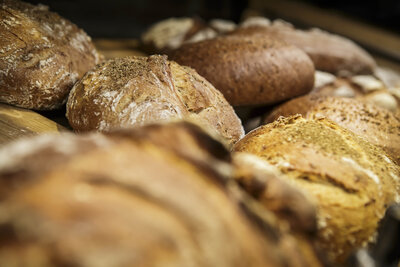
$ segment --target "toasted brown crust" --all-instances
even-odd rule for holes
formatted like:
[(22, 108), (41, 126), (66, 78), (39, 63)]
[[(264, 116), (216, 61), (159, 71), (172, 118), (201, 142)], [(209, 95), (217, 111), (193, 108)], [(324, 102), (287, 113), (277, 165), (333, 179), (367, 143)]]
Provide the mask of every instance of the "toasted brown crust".
[(67, 117), (72, 127), (77, 131), (84, 131), (95, 130), (104, 131), (115, 128), (131, 127), (155, 122), (186, 118), (192, 119), (200, 122), (222, 135), (229, 143), (233, 143), (243, 136), (243, 129), (240, 121), (221, 93), (215, 89), (212, 85), (190, 68), (180, 66), (174, 62), (168, 61), (166, 57), (157, 55), (148, 57), (129, 57), (110, 60), (99, 65), (87, 74), (75, 85), (70, 94), (67, 105)]
[(400, 164), (400, 120), (391, 112), (385, 109), (353, 99), (328, 96), (312, 95), (307, 95), (289, 101), (279, 106), (268, 116), (264, 119), (264, 123), (269, 123), (281, 116), (288, 116), (300, 114), (307, 118), (312, 118), (325, 117), (333, 121), (339, 125), (361, 136), (373, 144), (380, 147), (398, 164)]
[(15, 0), (1, 0), (0, 5), (0, 61), (0, 101), (21, 107), (33, 109), (54, 109), (65, 103), (68, 94), (74, 83), (87, 71), (99, 62), (99, 56), (86, 33), (69, 21), (62, 18), (55, 13), (48, 11), (47, 7), (41, 5), (37, 6)]
[(51, 265), (98, 266), (99, 261), (108, 266), (237, 266), (304, 266), (295, 261), (294, 254), (288, 254), (291, 249), (288, 240), (280, 248), (276, 247), (277, 240), (262, 234), (242, 212), (232, 199), (225, 184), (233, 171), (229, 163), (229, 153), (221, 146), (202, 146), (214, 142), (195, 126), (181, 123), (166, 125), (154, 125), (112, 133), (83, 135), (42, 136), (11, 145), (0, 150), (0, 176), (1, 188), (2, 218), (0, 235), (2, 263), (7, 266), (13, 263), (26, 266), (40, 266)]
[(399, 167), (387, 157), (382, 150), (349, 131), (326, 119), (303, 119), (300, 115), (281, 119), (269, 124), (258, 128), (248, 134), (235, 145), (234, 150), (240, 152), (248, 152), (256, 155), (276, 166), (285, 174), (289, 181), (301, 187), (313, 197), (318, 207), (318, 231), (319, 245), (326, 250), (331, 258), (337, 262), (343, 262), (353, 250), (373, 240), (379, 221), (384, 214), (387, 205), (395, 201), (399, 202), (400, 185), (399, 181), (400, 173)]
[(318, 29), (314, 29), (306, 31), (296, 29), (289, 24), (278, 23), (274, 22), (271, 26), (251, 26), (243, 28), (237, 30), (234, 34), (251, 34), (264, 32), (264, 34), (271, 35), (297, 47), (306, 52), (313, 62), (317, 70), (343, 75), (360, 74), (373, 74), (376, 64), (373, 58), (364, 50), (349, 39), (323, 31)]
[(242, 105), (272, 104), (286, 99), (304, 94), (311, 90), (314, 82), (314, 68), (310, 59), (299, 49), (263, 35), (241, 36), (227, 35), (208, 40), (184, 45), (171, 53), (171, 58), (180, 64), (194, 68), (200, 75), (204, 77), (223, 93), (228, 102), (235, 106)]

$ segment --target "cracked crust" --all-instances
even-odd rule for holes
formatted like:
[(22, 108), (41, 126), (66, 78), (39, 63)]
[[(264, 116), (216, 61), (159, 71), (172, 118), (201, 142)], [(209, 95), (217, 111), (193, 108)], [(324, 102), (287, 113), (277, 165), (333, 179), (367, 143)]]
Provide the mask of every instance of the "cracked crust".
[(373, 144), (380, 147), (398, 164), (400, 164), (400, 121), (393, 113), (386, 109), (375, 106), (355, 99), (316, 95), (306, 95), (289, 101), (279, 106), (273, 110), (271, 114), (264, 119), (264, 123), (269, 123), (281, 116), (288, 116), (300, 114), (306, 118), (311, 118), (326, 117), (339, 125), (361, 136)]
[(234, 146), (234, 151), (241, 152), (247, 152), (258, 156), (280, 169), (286, 176), (288, 181), (304, 189), (317, 204), (318, 210), (318, 245), (327, 251), (329, 257), (337, 262), (343, 262), (353, 250), (366, 245), (374, 239), (379, 220), (383, 217), (386, 207), (391, 203), (400, 201), (400, 169), (393, 161), (389, 159), (381, 149), (371, 144), (362, 138), (326, 119), (305, 119), (299, 115), (286, 118), (281, 118), (272, 123), (259, 127), (248, 134)]
[(57, 108), (65, 102), (69, 92), (75, 82), (87, 71), (100, 61), (99, 56), (86, 33), (70, 22), (62, 18), (55, 13), (48, 11), (48, 7), (41, 5), (35, 6), (24, 2), (7, 0), (1, 0), (0, 8), (0, 101), (6, 103), (25, 108), (44, 110)]
[(132, 127), (150, 123), (178, 119), (187, 119), (196, 121), (210, 128), (219, 134), (230, 143), (236, 142), (244, 133), (239, 119), (232, 108), (220, 92), (215, 89), (212, 85), (190, 68), (181, 66), (174, 62), (168, 61), (166, 56), (155, 55), (148, 57), (130, 57), (110, 60), (99, 65), (87, 74), (75, 85), (70, 94), (67, 105), (67, 117), (72, 127), (77, 131), (86, 131), (93, 130), (106, 131), (112, 128)]

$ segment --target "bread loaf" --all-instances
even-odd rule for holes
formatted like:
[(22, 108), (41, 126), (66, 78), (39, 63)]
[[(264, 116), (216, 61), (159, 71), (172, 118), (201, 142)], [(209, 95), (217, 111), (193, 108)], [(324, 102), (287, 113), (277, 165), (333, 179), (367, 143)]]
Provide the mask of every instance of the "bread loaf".
[(168, 125), (153, 125), (135, 129), (104, 134), (47, 136), (42, 136), (12, 144), (0, 150), (1, 215), (0, 250), (1, 266), (195, 266), (277, 266), (308, 266), (288, 263), (295, 262), (294, 258), (288, 260), (285, 250), (276, 247), (280, 237), (274, 225), (267, 229), (273, 231), (268, 235), (248, 219), (233, 199), (228, 186), (233, 170), (229, 163), (230, 156), (223, 146), (191, 124), (177, 123)]
[(70, 94), (67, 105), (67, 117), (73, 129), (77, 131), (85, 131), (94, 130), (105, 131), (112, 128), (131, 127), (155, 122), (175, 119), (190, 118), (200, 122), (222, 135), (231, 144), (243, 136), (243, 130), (240, 121), (229, 104), (219, 92), (212, 85), (190, 68), (181, 66), (174, 62), (170, 61), (164, 56), (155, 55), (148, 57), (129, 57), (110, 60), (98, 66), (88, 73), (75, 85)]
[(317, 205), (318, 233), (318, 245), (325, 250), (330, 258), (338, 263), (343, 263), (352, 251), (373, 241), (379, 220), (383, 217), (387, 206), (391, 203), (400, 201), (400, 169), (393, 161), (386, 157), (384, 152), (364, 139), (326, 119), (304, 119), (299, 115), (286, 118), (281, 118), (274, 122), (258, 128), (249, 133), (234, 146), (234, 151), (251, 153), (276, 166), (285, 174), (287, 181), (304, 189)]
[(371, 75), (358, 75), (346, 78), (336, 77), (326, 73), (317, 71), (315, 77), (315, 84), (314, 89), (309, 93), (315, 94), (351, 98), (355, 98), (365, 102), (373, 104), (386, 109), (396, 114), (400, 112), (400, 95), (397, 97), (394, 89), (391, 90), (380, 80)]
[(263, 33), (280, 39), (299, 48), (308, 54), (314, 64), (316, 69), (340, 75), (367, 74), (372, 74), (376, 66), (374, 59), (364, 50), (352, 41), (346, 38), (320, 30), (315, 28), (307, 31), (296, 29), (289, 23), (276, 20), (271, 24), (269, 20), (265, 23), (251, 23), (242, 25), (234, 34), (247, 35), (251, 35), (255, 33)]
[(314, 95), (306, 95), (289, 101), (277, 107), (264, 119), (264, 123), (269, 123), (281, 116), (289, 116), (297, 114), (301, 114), (306, 118), (313, 118), (326, 117), (339, 125), (361, 136), (373, 144), (380, 147), (398, 164), (400, 164), (400, 120), (394, 114), (387, 110), (370, 104), (364, 103), (355, 99)]
[(206, 23), (202, 20), (198, 18), (183, 17), (177, 18), (174, 17), (164, 20), (158, 22), (153, 25), (142, 34), (141, 39), (142, 48), (146, 51), (151, 54), (156, 53), (166, 53), (181, 46), (184, 42), (200, 31), (206, 28)]
[(65, 102), (68, 94), (74, 84), (82, 75), (99, 62), (99, 56), (90, 39), (85, 32), (67, 20), (48, 10), (46, 6), (40, 5), (36, 6), (15, 0), (1, 0), (0, 6), (0, 101), (6, 103), (25, 108), (45, 110), (57, 108)]
[(246, 105), (271, 104), (307, 93), (312, 89), (314, 78), (314, 68), (312, 63), (305, 53), (294, 47), (264, 35), (241, 36), (227, 35), (199, 42), (186, 44), (170, 53), (170, 57), (182, 65), (189, 66), (193, 68), (223, 93), (228, 102), (235, 106)]
[[(265, 209), (260, 209), (252, 215), (258, 215), (262, 223), (273, 229), (277, 241), (275, 246), (285, 253), (289, 266), (302, 266), (307, 267), (326, 266), (326, 260), (321, 252), (315, 247), (316, 227), (316, 211), (314, 203), (301, 192), (300, 188), (292, 186), (284, 181), (282, 174), (277, 168), (256, 156), (248, 153), (239, 152), (233, 154), (234, 177), (242, 189), (252, 196)], [(251, 213), (255, 209), (250, 209)]]

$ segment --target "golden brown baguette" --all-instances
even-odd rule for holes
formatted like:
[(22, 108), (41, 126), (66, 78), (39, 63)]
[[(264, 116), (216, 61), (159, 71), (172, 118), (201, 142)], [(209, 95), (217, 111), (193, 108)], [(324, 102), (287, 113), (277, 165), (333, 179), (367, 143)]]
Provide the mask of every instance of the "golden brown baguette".
[(0, 101), (6, 103), (25, 108), (46, 110), (56, 108), (65, 103), (68, 94), (75, 82), (101, 60), (93, 44), (85, 32), (69, 21), (48, 10), (46, 6), (40, 5), (36, 6), (16, 0), (1, 0), (0, 6)]

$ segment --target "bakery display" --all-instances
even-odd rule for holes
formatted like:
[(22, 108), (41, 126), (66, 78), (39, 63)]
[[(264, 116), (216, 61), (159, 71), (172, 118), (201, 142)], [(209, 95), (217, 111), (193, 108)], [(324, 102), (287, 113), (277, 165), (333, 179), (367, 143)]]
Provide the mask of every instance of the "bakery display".
[(308, 56), (299, 49), (271, 37), (260, 34), (245, 36), (229, 34), (212, 39), (184, 45), (170, 53), (170, 58), (182, 65), (189, 66), (193, 68), (223, 93), (228, 102), (234, 106), (249, 105), (272, 104), (307, 93), (312, 89), (314, 81), (314, 66)]
[(155, 55), (148, 57), (129, 57), (113, 59), (100, 64), (88, 73), (75, 85), (70, 94), (67, 105), (67, 117), (72, 128), (78, 132), (93, 130), (105, 131), (114, 128), (130, 127), (142, 125), (154, 122), (165, 121), (177, 119), (191, 119), (208, 126), (223, 137), (229, 143), (233, 143), (243, 136), (244, 132), (240, 121), (232, 108), (219, 91), (211, 84), (192, 69), (167, 60), (166, 56)]
[(314, 95), (312, 94), (293, 99), (275, 108), (262, 122), (267, 123), (272, 122), (281, 116), (287, 117), (292, 115), (299, 114), (306, 118), (314, 119), (324, 117), (353, 132), (359, 135), (375, 145), (380, 147), (398, 164), (400, 164), (400, 118), (398, 118), (390, 111), (372, 104), (364, 103), (356, 99), (328, 96)]
[[(151, 126), (102, 134), (75, 135), (71, 134), (41, 136), (11, 144), (0, 150), (0, 171), (2, 215), (1, 227), (8, 230), (0, 232), (2, 266), (51, 266), (55, 265), (94, 266), (234, 266), (322, 266), (318, 259), (312, 257), (312, 250), (303, 255), (301, 250), (293, 254), (294, 249), (288, 239), (278, 247), (274, 246), (281, 240), (278, 227), (265, 221), (263, 226), (258, 226), (249, 215), (236, 202), (230, 185), (232, 169), (229, 152), (220, 144), (208, 136), (196, 126), (184, 123)], [(312, 265), (305, 264), (295, 259), (302, 256), (315, 261)]]
[(39, 110), (46, 110), (58, 108), (65, 102), (69, 92), (73, 85), (87, 71), (100, 61), (100, 57), (90, 39), (85, 32), (69, 21), (50, 11), (46, 6), (40, 5), (36, 6), (16, 0), (1, 0), (0, 6), (0, 101), (20, 107)]
[(370, 74), (374, 73), (376, 64), (373, 58), (364, 50), (352, 41), (346, 38), (326, 32), (316, 28), (306, 31), (294, 28), (291, 24), (280, 20), (262, 22), (263, 18), (253, 19), (250, 23), (244, 22), (240, 28), (231, 34), (247, 35), (258, 34), (265, 34), (269, 36), (274, 36), (279, 39), (295, 46), (304, 51), (312, 60), (317, 70), (328, 72), (343, 76), (348, 76), (358, 74)]
[[(175, 17), (155, 23), (141, 35), (141, 39), (111, 39), (98, 35), (82, 24), (95, 38), (93, 42), (84, 31), (44, 6), (9, 0), (0, 0), (0, 103), (0, 157), (0, 266), (269, 266), (273, 267), (384, 266), (393, 265), (400, 257), (392, 252), (398, 247), (394, 225), (386, 222), (400, 202), (400, 74), (396, 73), (397, 66), (384, 51), (372, 51), (374, 59), (352, 40), (357, 40), (368, 48), (370, 43), (349, 35), (350, 39), (316, 29), (297, 28), (311, 24), (296, 21), (296, 27), (280, 19), (270, 20), (263, 17), (250, 17), (239, 23), (223, 19), (204, 20), (198, 17)], [(139, 31), (134, 22), (151, 23), (152, 17), (145, 13), (133, 18), (128, 32)], [(242, 14), (242, 18), (262, 14), (260, 10), (248, 10)], [(189, 6), (182, 5), (176, 15)], [(42, 134), (51, 131), (59, 135)], [(205, 18), (213, 18), (212, 11)], [(39, 135), (28, 139), (21, 137)]]
[(343, 263), (352, 252), (359, 247), (366, 246), (375, 239), (375, 234), (379, 221), (383, 216), (388, 205), (394, 202), (399, 202), (400, 185), (399, 181), (400, 173), (400, 168), (379, 148), (353, 133), (324, 118), (314, 119), (305, 119), (299, 115), (280, 119), (274, 122), (258, 128), (248, 134), (234, 146), (234, 151), (251, 153), (279, 168), (287, 176), (287, 181), (304, 189), (317, 204), (318, 234), (318, 244), (326, 252), (330, 259), (338, 263)]

